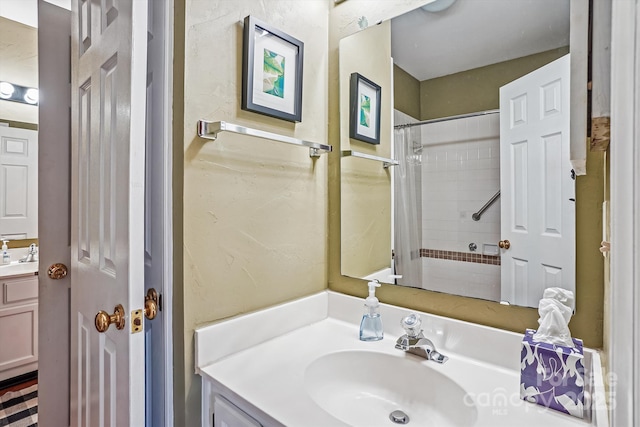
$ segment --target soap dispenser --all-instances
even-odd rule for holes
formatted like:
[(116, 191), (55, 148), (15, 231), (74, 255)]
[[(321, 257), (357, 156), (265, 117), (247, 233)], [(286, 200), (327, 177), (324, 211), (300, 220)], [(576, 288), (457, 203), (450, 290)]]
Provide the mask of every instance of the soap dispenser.
[(2, 250), (2, 264), (10, 264), (11, 260), (10, 259), (10, 254), (9, 254), (7, 245), (8, 241), (3, 239), (3, 243), (1, 248)]
[(379, 311), (379, 301), (375, 296), (375, 288), (381, 286), (377, 279), (368, 283), (369, 295), (365, 301), (365, 310), (360, 327), (360, 340), (365, 341), (375, 341), (383, 339), (383, 329), (382, 322)]

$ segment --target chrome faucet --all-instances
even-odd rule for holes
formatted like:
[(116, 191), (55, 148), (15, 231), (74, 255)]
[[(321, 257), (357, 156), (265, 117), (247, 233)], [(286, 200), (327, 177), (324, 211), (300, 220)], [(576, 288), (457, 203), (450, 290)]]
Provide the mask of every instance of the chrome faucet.
[(38, 261), (37, 254), (37, 248), (35, 244), (31, 244), (28, 251), (27, 255), (23, 258), (19, 260), (20, 263), (31, 262), (36, 262)]
[(398, 338), (395, 345), (395, 348), (439, 363), (443, 363), (447, 361), (448, 357), (443, 355), (436, 350), (432, 341), (425, 337), (421, 328), (421, 319), (416, 313), (412, 313), (408, 316), (401, 319), (401, 324), (405, 330), (406, 334)]

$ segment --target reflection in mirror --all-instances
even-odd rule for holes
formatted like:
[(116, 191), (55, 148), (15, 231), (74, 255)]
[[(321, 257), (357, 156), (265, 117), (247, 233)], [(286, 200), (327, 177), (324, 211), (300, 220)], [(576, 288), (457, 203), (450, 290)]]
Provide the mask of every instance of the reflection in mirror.
[[(6, 100), (0, 95), (0, 238), (10, 240), (9, 248), (27, 246), (37, 238), (37, 182), (38, 138), (37, 134), (38, 106)], [(0, 81), (12, 83), (16, 85), (35, 88), (38, 83), (37, 28), (0, 16), (0, 60), (2, 64), (0, 68)]]
[[(458, 0), (445, 10), (435, 13), (420, 8), (343, 39), (340, 44), (341, 124), (341, 149), (397, 159), (399, 165), (385, 169), (380, 162), (343, 156), (341, 162), (341, 270), (344, 275), (459, 295), (536, 307), (545, 287), (558, 286), (575, 291), (575, 193), (569, 157), (570, 19), (569, 0), (527, 1), (490, 0), (486, 1)], [(349, 75), (356, 71), (382, 87), (382, 117), (381, 144), (376, 146), (349, 138)], [(394, 126), (385, 127), (384, 117), (393, 118)]]

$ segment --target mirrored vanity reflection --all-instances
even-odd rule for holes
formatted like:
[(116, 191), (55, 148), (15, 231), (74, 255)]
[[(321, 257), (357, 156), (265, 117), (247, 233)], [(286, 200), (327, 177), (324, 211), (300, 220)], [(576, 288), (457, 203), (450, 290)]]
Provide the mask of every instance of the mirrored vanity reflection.
[[(341, 169), (341, 273), (347, 276), (536, 308), (545, 287), (559, 286), (575, 292), (575, 177), (569, 145), (583, 136), (574, 131), (575, 117), (586, 116), (586, 106), (572, 101), (571, 86), (581, 77), (575, 70), (586, 70), (585, 46), (575, 42), (577, 4), (568, 0), (528, 1), (522, 0), (457, 0), (447, 9), (435, 12), (422, 7), (351, 35), (340, 41)], [(352, 84), (354, 72), (381, 87), (379, 103), (372, 101), (370, 92)], [(353, 135), (353, 128), (379, 127), (379, 143)]]
[(16, 102), (13, 96), (19, 86), (34, 88), (38, 86), (38, 70), (37, 29), (16, 21), (0, 16), (0, 39), (6, 42), (0, 46), (0, 82), (4, 82), (0, 95), (0, 238), (11, 241), (9, 248), (28, 246), (36, 241), (38, 234), (37, 222), (38, 204), (38, 135), (37, 131), (38, 113), (38, 106), (33, 104), (33, 100)]

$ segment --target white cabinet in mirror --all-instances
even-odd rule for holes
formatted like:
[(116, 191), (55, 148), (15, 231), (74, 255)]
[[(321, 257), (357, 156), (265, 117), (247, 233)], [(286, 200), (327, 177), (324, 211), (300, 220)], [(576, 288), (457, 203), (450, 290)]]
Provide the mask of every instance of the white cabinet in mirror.
[[(380, 72), (380, 66), (369, 57), (390, 54), (389, 78), (377, 76), (378, 82), (391, 81), (389, 86), (382, 85), (382, 102), (393, 114), (393, 137), (376, 146), (348, 138), (348, 121), (341, 115), (341, 148), (395, 159), (399, 165), (384, 171), (365, 162), (341, 158), (341, 273), (347, 276), (518, 305), (536, 307), (545, 287), (559, 286), (575, 292), (575, 182), (570, 155), (570, 140), (585, 140), (573, 130), (583, 126), (587, 103), (575, 102), (572, 89), (581, 82), (586, 44), (586, 22), (580, 21), (584, 6), (567, 0), (536, 2), (491, 0), (491, 8), (472, 0), (458, 0), (445, 10), (433, 14), (421, 8), (391, 19), (390, 25), (372, 27), (341, 40), (340, 46), (340, 84), (342, 105), (349, 90), (348, 74), (355, 71), (367, 76)], [(380, 43), (380, 31), (386, 31), (387, 42)]]

